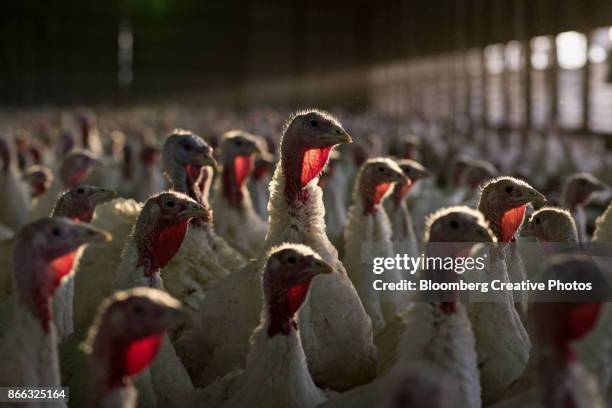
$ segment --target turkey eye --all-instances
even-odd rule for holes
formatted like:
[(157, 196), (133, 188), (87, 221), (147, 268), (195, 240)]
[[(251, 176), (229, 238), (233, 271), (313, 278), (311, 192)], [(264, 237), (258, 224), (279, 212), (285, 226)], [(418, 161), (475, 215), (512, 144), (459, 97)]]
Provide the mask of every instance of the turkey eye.
[(290, 256), (287, 260), (288, 263), (291, 264), (295, 264), (296, 262), (296, 258), (294, 256)]
[(458, 229), (459, 227), (459, 223), (457, 221), (453, 220), (451, 220), (449, 224), (452, 229)]
[(536, 225), (537, 224), (540, 224), (541, 222), (539, 217), (538, 216), (535, 220)]
[(318, 127), (318, 124), (316, 120), (311, 120), (310, 122), (310, 126), (314, 128)]
[(382, 167), (378, 167), (377, 171), (378, 170), (380, 172), (384, 172), (384, 168)]
[(235, 143), (235, 145), (240, 147), (241, 145), (242, 147), (242, 141), (240, 140), (236, 140)]
[(82, 194), (84, 193), (84, 189), (83, 188), (79, 188), (76, 190), (77, 194)]
[(507, 193), (511, 193), (513, 191), (513, 187), (511, 186), (509, 186), (505, 188), (505, 192)]
[(135, 313), (139, 315), (143, 314), (144, 310), (144, 309), (141, 305), (137, 305), (133, 307), (134, 313)]
[(166, 205), (171, 208), (175, 206), (175, 203), (172, 201), (167, 201)]
[(61, 232), (60, 228), (56, 227), (54, 228), (53, 228), (51, 232), (53, 236), (57, 237), (61, 236)]
[(191, 150), (191, 145), (186, 143), (184, 145), (183, 143), (183, 148), (188, 151)]

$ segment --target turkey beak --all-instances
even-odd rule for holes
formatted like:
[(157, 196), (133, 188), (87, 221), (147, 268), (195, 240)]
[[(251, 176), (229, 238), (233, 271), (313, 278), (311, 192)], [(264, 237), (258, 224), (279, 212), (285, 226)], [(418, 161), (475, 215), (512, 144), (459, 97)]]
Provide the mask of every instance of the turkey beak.
[(326, 274), (331, 273), (334, 271), (333, 267), (323, 261), (319, 259), (314, 256), (309, 256), (309, 264), (306, 268), (301, 271), (300, 276), (300, 280), (303, 281), (310, 279), (320, 274)]
[(352, 138), (344, 129), (340, 128), (335, 128), (329, 132), (319, 136), (319, 140), (326, 144), (333, 146), (334, 145), (343, 144), (347, 144), (352, 143)]
[(94, 192), (90, 198), (91, 203), (95, 205), (97, 205), (104, 202), (109, 201), (117, 197), (117, 193), (114, 191), (105, 189), (101, 189), (98, 191)]
[(112, 235), (108, 232), (91, 226), (87, 224), (82, 223), (78, 223), (73, 226), (75, 233), (77, 243), (81, 245), (88, 243), (94, 243), (107, 242), (112, 240)]
[(212, 219), (212, 211), (206, 207), (197, 203), (187, 203), (187, 208), (179, 213), (179, 218), (185, 219), (200, 218), (207, 222)]
[(541, 204), (547, 201), (545, 196), (541, 193), (535, 189), (531, 188), (525, 188), (524, 192), (518, 199), (519, 202), (523, 204), (532, 203), (537, 203)]
[(196, 157), (195, 164), (199, 166), (209, 166), (213, 168), (215, 170), (217, 166), (217, 162), (213, 156), (213, 149), (209, 148), (199, 153), (198, 153)]
[(423, 170), (419, 172), (418, 177), (420, 179), (430, 178), (433, 177), (433, 173), (426, 169), (423, 169)]

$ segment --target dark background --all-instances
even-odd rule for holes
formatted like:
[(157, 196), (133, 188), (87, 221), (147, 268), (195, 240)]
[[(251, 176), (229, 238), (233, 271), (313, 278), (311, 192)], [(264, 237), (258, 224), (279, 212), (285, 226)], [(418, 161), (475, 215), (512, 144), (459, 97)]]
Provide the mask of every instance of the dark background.
[[(608, 0), (516, 0), (336, 1), (138, 0), (128, 1), (44, 0), (34, 1), (2, 0), (0, 27), (0, 103), (14, 105), (50, 103), (80, 103), (154, 101), (187, 97), (226, 102), (237, 105), (256, 102), (273, 102), (277, 99), (307, 101), (324, 99), (349, 106), (363, 104), (367, 93), (365, 77), (374, 64), (397, 59), (472, 47), (570, 30), (584, 31), (612, 23), (612, 2)], [(133, 81), (130, 87), (120, 87), (118, 80), (118, 30), (125, 23), (132, 29), (134, 40)]]

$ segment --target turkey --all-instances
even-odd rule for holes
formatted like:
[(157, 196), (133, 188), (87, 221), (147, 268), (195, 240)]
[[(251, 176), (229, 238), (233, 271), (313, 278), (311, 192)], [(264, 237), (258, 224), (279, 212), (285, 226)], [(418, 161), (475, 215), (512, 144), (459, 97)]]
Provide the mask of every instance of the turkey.
[(27, 168), (23, 175), (23, 179), (29, 187), (30, 195), (33, 201), (35, 200), (49, 188), (53, 180), (53, 173), (48, 167), (39, 165), (34, 165)]
[(576, 221), (580, 242), (586, 242), (590, 239), (587, 234), (587, 215), (584, 208), (592, 197), (594, 193), (605, 189), (605, 185), (600, 180), (588, 173), (578, 173), (570, 176), (566, 181), (563, 187), (561, 203), (563, 206), (569, 209)]
[(116, 274), (115, 286), (120, 289), (143, 286), (150, 287), (163, 288), (160, 272), (177, 253), (185, 237), (190, 220), (199, 217), (209, 220), (211, 215), (208, 209), (183, 194), (175, 192), (164, 192), (148, 199), (141, 211), (131, 233), (131, 238), (123, 249), (122, 259)]
[[(196, 310), (204, 297), (204, 293), (221, 278), (228, 275), (230, 271), (243, 267), (245, 263), (244, 258), (216, 233), (212, 220), (197, 219), (192, 221), (180, 249), (162, 272), (164, 276), (165, 289), (170, 293)], [(163, 168), (172, 190), (186, 194), (199, 203), (208, 206), (208, 194), (213, 175), (212, 167), (217, 165), (212, 156), (212, 148), (198, 136), (185, 130), (176, 130), (165, 141), (163, 149)]]
[[(379, 376), (370, 384), (361, 386), (340, 395), (321, 407), (327, 408), (344, 407), (373, 407), (386, 397), (385, 393), (397, 370), (410, 365), (429, 364), (446, 373), (456, 382), (456, 388), (453, 388), (456, 406), (467, 407), (481, 407), (480, 388), (474, 337), (465, 306), (457, 301), (453, 292), (448, 292), (441, 297), (423, 292), (423, 297), (404, 310), (386, 329), (377, 336), (377, 344), (380, 350), (379, 367)], [(471, 249), (475, 242), (495, 242), (495, 237), (480, 213), (467, 207), (450, 207), (439, 210), (428, 218), (426, 225), (427, 256), (456, 257), (461, 253)], [(458, 281), (458, 274), (452, 270), (428, 270), (421, 272), (421, 277), (444, 282)], [(438, 242), (452, 243), (439, 246)]]
[(75, 150), (68, 154), (63, 160), (58, 170), (58, 173), (49, 189), (41, 196), (32, 211), (29, 218), (31, 220), (49, 216), (62, 192), (76, 186), (90, 174), (95, 166), (101, 163), (88, 152)]
[(31, 209), (31, 201), (26, 187), (21, 178), (19, 169), (18, 169), (14, 152), (8, 139), (0, 138), (0, 158), (2, 167), (0, 169), (0, 190), (1, 194), (0, 203), (0, 225), (3, 225), (15, 231), (27, 221), (29, 213)]
[(212, 206), (215, 216), (214, 228), (217, 233), (226, 240), (228, 244), (237, 250), (247, 258), (256, 257), (261, 251), (267, 231), (267, 225), (255, 211), (252, 202), (246, 183), (252, 170), (256, 152), (261, 152), (257, 140), (251, 135), (242, 131), (231, 131), (224, 134), (220, 147), (222, 170), (218, 179)]
[[(591, 282), (595, 290), (592, 294), (578, 291), (553, 294), (554, 298), (533, 303), (531, 315), (534, 321), (536, 346), (534, 352), (539, 353), (538, 383), (526, 391), (494, 405), (498, 408), (503, 408), (531, 406), (536, 407), (600, 407), (604, 406), (596, 378), (583, 364), (581, 357), (576, 351), (576, 342), (591, 332), (602, 309), (601, 301), (610, 299), (612, 292), (598, 269), (589, 257), (578, 255), (561, 255), (552, 258), (543, 274), (543, 281), (554, 279), (563, 282)], [(565, 302), (560, 299), (572, 299)]]
[[(25, 225), (16, 236), (13, 257), (13, 275), (15, 294), (0, 305), (0, 351), (3, 356), (0, 372), (0, 386), (59, 387), (60, 382), (56, 335), (53, 320), (52, 297), (60, 285), (65, 274), (69, 273), (74, 253), (80, 246), (92, 242), (98, 242), (109, 239), (109, 234), (82, 224), (78, 224), (64, 218), (46, 218)], [(64, 406), (59, 401), (55, 406)]]
[(578, 236), (577, 228), (573, 218), (569, 211), (565, 209), (557, 207), (543, 207), (533, 213), (530, 217), (529, 221), (521, 233), (522, 236), (532, 236), (537, 239), (546, 255), (550, 255), (577, 247), (579, 241)]
[[(489, 404), (499, 399), (505, 389), (519, 377), (527, 364), (531, 343), (522, 319), (517, 308), (522, 309), (527, 300), (519, 294), (507, 291), (490, 292), (487, 301), (470, 302), (468, 309), (471, 322), (475, 333), (484, 404)], [(543, 195), (523, 181), (509, 177), (500, 177), (489, 181), (483, 186), (478, 208), (482, 212), (501, 245), (497, 247), (487, 248), (485, 252), (488, 264), (484, 271), (475, 270), (465, 277), (475, 282), (489, 282), (495, 279), (505, 282), (526, 280), (524, 266), (516, 249), (512, 242), (518, 229), (522, 224), (526, 207), (529, 203), (545, 201)]]
[(158, 162), (159, 160), (159, 150), (154, 146), (150, 144), (145, 144), (142, 148), (140, 154), (140, 166), (137, 168), (138, 172), (135, 176), (134, 195), (137, 200), (144, 201), (151, 196), (156, 194), (166, 189), (166, 181), (163, 176)]
[[(317, 184), (317, 178), (323, 169), (334, 146), (352, 141), (350, 137), (337, 121), (327, 113), (313, 110), (298, 112), (289, 118), (280, 146), (280, 157), (270, 189), (269, 218), (269, 231), (263, 248), (268, 249), (286, 242), (307, 244), (338, 272), (314, 282), (308, 299), (300, 311), (300, 335), (311, 374), (318, 385), (336, 389), (346, 389), (372, 380), (375, 368), (375, 349), (373, 345), (371, 321), (365, 312), (356, 292), (325, 233), (324, 212), (320, 189)], [(191, 334), (183, 339), (184, 359), (197, 384), (207, 384), (238, 366), (244, 366), (250, 335), (259, 322), (261, 307), (261, 275), (264, 259), (261, 254), (259, 259), (219, 281), (214, 291), (208, 293), (200, 308), (198, 322)], [(217, 327), (215, 331), (205, 330), (209, 327)]]
[[(65, 217), (77, 222), (82, 222), (89, 223), (93, 215), (96, 206), (115, 197), (116, 193), (112, 191), (91, 186), (85, 185), (80, 185), (62, 195), (58, 201), (53, 211), (52, 216), (57, 217)], [(56, 330), (58, 339), (61, 340), (70, 335), (74, 329), (73, 309), (74, 289), (74, 281), (75, 277), (73, 272), (77, 269), (80, 261), (81, 252), (79, 250), (75, 255), (73, 262), (74, 267), (71, 270), (64, 278), (63, 285), (58, 289), (53, 301), (55, 314), (54, 312)]]
[[(145, 204), (132, 231), (131, 238), (125, 246), (115, 280), (115, 288), (126, 289), (134, 287), (150, 287), (164, 289), (161, 271), (177, 253), (185, 237), (191, 219), (202, 217), (205, 221), (209, 221), (211, 216), (209, 210), (184, 194), (173, 192), (164, 192), (150, 198)], [(140, 404), (147, 404), (154, 400), (161, 406), (180, 406), (180, 395), (193, 389), (191, 381), (168, 339), (161, 346), (158, 360), (154, 363), (146, 376), (141, 377), (138, 386), (142, 399)]]
[(413, 226), (412, 217), (406, 201), (406, 197), (415, 185), (422, 179), (431, 177), (431, 173), (419, 162), (409, 159), (398, 160), (399, 166), (408, 180), (394, 184), (390, 199), (385, 201), (385, 208), (391, 221), (392, 231), (393, 234), (392, 239), (394, 244), (399, 245), (406, 250), (403, 252), (413, 256), (417, 256), (417, 238)]
[(251, 346), (244, 371), (235, 377), (231, 376), (224, 378), (204, 389), (196, 392), (194, 406), (206, 406), (223, 408), (253, 406), (263, 406), (273, 408), (315, 408), (328, 398), (314, 383), (309, 372), (296, 321), (296, 314), (307, 297), (312, 281), (317, 275), (331, 273), (335, 270), (309, 248), (303, 245), (287, 244), (271, 249), (267, 258), (263, 275), (264, 309), (260, 323), (253, 333), (251, 339)]
[(94, 385), (92, 395), (91, 406), (100, 407), (135, 408), (137, 400), (137, 392), (132, 383), (132, 378), (152, 363), (157, 353), (165, 332), (179, 321), (182, 315), (179, 302), (164, 292), (156, 289), (148, 288), (138, 288), (130, 290), (118, 292), (104, 301), (99, 308), (98, 314), (90, 330), (84, 349), (89, 356)]
[(322, 172), (319, 178), (318, 185), (322, 189), (325, 212), (326, 233), (332, 245), (338, 248), (339, 254), (342, 259), (344, 250), (344, 239), (343, 235), (347, 217), (347, 208), (345, 204), (344, 191), (344, 187), (341, 182), (341, 171), (338, 171), (339, 161), (339, 155), (337, 151), (331, 151), (326, 171)]
[[(386, 323), (394, 318), (398, 310), (405, 306), (405, 296), (390, 296), (382, 299), (383, 293), (374, 289), (373, 281), (380, 278), (371, 272), (371, 265), (363, 262), (363, 259), (372, 259), (376, 257), (392, 258), (395, 256), (393, 247), (391, 225), (383, 205), (383, 201), (390, 193), (395, 183), (410, 183), (410, 180), (405, 177), (401, 168), (391, 159), (379, 158), (368, 160), (361, 168), (357, 175), (353, 192), (353, 203), (349, 209), (347, 223), (344, 236), (345, 248), (345, 257), (343, 261), (347, 273), (358, 293), (366, 311), (371, 319), (375, 333), (384, 327)], [(396, 271), (387, 271), (394, 276), (385, 275), (386, 280), (392, 282), (401, 280), (400, 274)]]
[(62, 194), (57, 202), (52, 212), (52, 216), (59, 216), (69, 218), (73, 220), (87, 223), (91, 222), (96, 207), (100, 204), (111, 200), (116, 197), (116, 193), (110, 190), (88, 185), (80, 185)]
[(74, 327), (76, 331), (81, 331), (81, 338), (90, 326), (99, 304), (103, 299), (111, 294), (116, 271), (121, 259), (121, 252), (141, 210), (141, 205), (135, 201), (130, 199), (116, 198), (110, 201), (99, 204), (95, 207), (91, 220), (91, 225), (100, 228), (105, 228), (112, 232), (113, 237), (112, 241), (90, 245), (84, 249), (80, 257), (74, 273)]

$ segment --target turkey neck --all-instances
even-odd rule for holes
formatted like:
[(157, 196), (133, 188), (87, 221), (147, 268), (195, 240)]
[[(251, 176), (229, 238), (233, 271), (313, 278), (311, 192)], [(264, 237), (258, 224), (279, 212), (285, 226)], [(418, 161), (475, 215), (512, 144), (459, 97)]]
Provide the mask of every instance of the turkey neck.
[[(209, 207), (208, 196), (213, 176), (212, 168), (205, 166), (201, 167), (189, 165), (180, 165), (173, 162), (169, 164), (165, 163), (166, 175), (170, 184), (171, 190), (183, 193), (204, 206)], [(210, 224), (200, 218), (191, 220), (190, 225), (196, 228), (207, 230), (207, 235), (211, 235)], [(214, 245), (211, 238), (210, 244)]]
[(157, 221), (146, 219), (139, 220), (134, 232), (138, 251), (138, 259), (137, 266), (143, 266), (145, 275), (153, 281), (155, 276), (174, 256), (179, 250), (185, 236), (187, 229), (188, 222), (184, 220), (178, 221), (159, 220)]
[(377, 183), (367, 180), (361, 180), (359, 184), (359, 194), (362, 201), (364, 215), (369, 215), (374, 214), (378, 211), (386, 193), (391, 186), (391, 183)]
[(410, 183), (410, 182), (405, 181), (403, 182), (399, 182), (394, 185), (393, 190), (391, 194), (391, 198), (395, 209), (397, 209), (404, 203), (404, 199), (412, 188), (415, 182)]
[[(458, 301), (458, 295), (457, 291), (433, 291), (426, 294), (431, 304), (446, 313), (454, 313), (456, 309), (456, 305)], [(448, 258), (457, 259), (459, 251), (454, 244), (439, 242), (429, 242), (425, 254), (425, 259), (432, 257), (440, 258), (444, 261)], [(444, 283), (442, 282), (453, 283), (460, 281), (458, 275), (454, 270), (439, 269), (436, 264), (434, 269), (424, 271), (426, 275), (433, 282)]]
[[(45, 333), (49, 335), (51, 331), (52, 321), (52, 312), (51, 301), (52, 291), (54, 290), (48, 282), (39, 282), (39, 277), (44, 274), (38, 273), (32, 274), (32, 270), (42, 270), (46, 271), (50, 266), (48, 263), (31, 255), (22, 254), (19, 259), (28, 261), (14, 262), (15, 276), (21, 277), (21, 281), (16, 282), (17, 293), (20, 303), (38, 322)], [(28, 282), (22, 282), (24, 278), (33, 276)]]
[(478, 210), (482, 212), (488, 222), (491, 229), (498, 239), (499, 242), (509, 242), (514, 239), (514, 235), (520, 226), (525, 214), (526, 204), (521, 205), (513, 208), (504, 208), (503, 205), (492, 205), (482, 201), (481, 199), (478, 206)]
[(186, 194), (191, 198), (203, 205), (208, 206), (208, 196), (211, 180), (212, 182), (212, 170), (209, 166), (182, 165), (174, 162), (170, 163), (165, 162), (165, 168), (166, 176), (170, 184), (172, 190)]
[(309, 199), (308, 191), (303, 188), (314, 179), (316, 179), (324, 168), (327, 162), (333, 146), (321, 148), (307, 148), (301, 145), (295, 136), (288, 131), (283, 138), (281, 149), (281, 158), (279, 166), (282, 168), (285, 179), (284, 195), (290, 205), (296, 205), (299, 201), (304, 202)]
[(297, 331), (298, 327), (294, 317), (296, 313), (306, 298), (310, 285), (309, 281), (286, 288), (280, 288), (277, 284), (273, 283), (266, 285), (265, 290), (268, 306), (268, 325), (267, 332), (269, 337), (273, 337), (278, 334), (288, 336), (292, 331)]
[(243, 202), (244, 195), (249, 193), (244, 188), (244, 184), (252, 169), (253, 163), (253, 159), (251, 155), (238, 156), (234, 156), (228, 157), (224, 162), (221, 178), (222, 190), (224, 196), (229, 205), (235, 208), (239, 208)]

